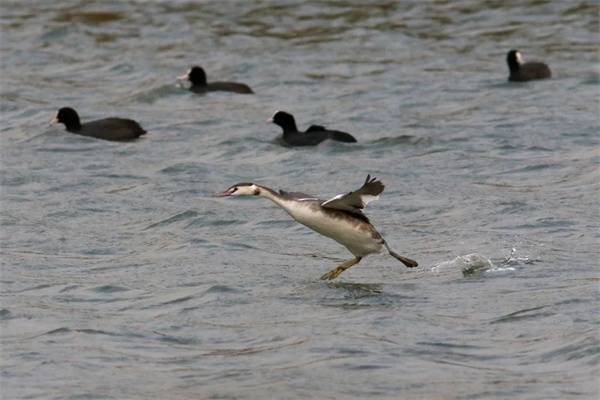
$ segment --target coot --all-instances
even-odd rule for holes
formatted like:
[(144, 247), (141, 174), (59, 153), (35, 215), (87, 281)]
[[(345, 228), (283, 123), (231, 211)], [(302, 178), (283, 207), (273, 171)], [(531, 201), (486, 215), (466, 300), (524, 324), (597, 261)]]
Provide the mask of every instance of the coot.
[(194, 66), (184, 75), (178, 78), (182, 80), (189, 80), (191, 84), (190, 90), (197, 93), (203, 93), (213, 91), (222, 91), (243, 94), (250, 94), (254, 93), (248, 85), (242, 83), (218, 81), (208, 83), (207, 81), (206, 74), (203, 68), (199, 66)]
[(319, 125), (312, 125), (304, 132), (298, 130), (293, 115), (283, 111), (276, 111), (272, 117), (267, 121), (275, 123), (283, 129), (283, 141), (290, 146), (313, 146), (318, 144), (325, 140), (329, 139), (342, 142), (351, 143), (358, 142), (353, 136), (345, 132), (327, 129), (323, 126)]
[(122, 141), (133, 140), (146, 133), (139, 123), (131, 119), (115, 118), (107, 118), (88, 122), (82, 124), (76, 111), (70, 107), (60, 108), (53, 122), (63, 123), (68, 131), (77, 134), (106, 140), (117, 141)]
[(551, 72), (549, 68), (545, 63), (534, 61), (524, 63), (521, 53), (517, 50), (510, 50), (507, 55), (507, 61), (510, 73), (508, 80), (520, 82), (538, 79), (545, 79), (551, 77)]

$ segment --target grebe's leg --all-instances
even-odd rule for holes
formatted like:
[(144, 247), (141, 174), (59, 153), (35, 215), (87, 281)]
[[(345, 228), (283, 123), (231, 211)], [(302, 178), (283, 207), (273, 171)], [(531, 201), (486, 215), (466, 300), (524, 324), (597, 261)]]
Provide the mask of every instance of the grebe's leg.
[(409, 268), (413, 268), (418, 266), (417, 262), (411, 259), (402, 256), (396, 253), (390, 248), (386, 242), (384, 242), (384, 244), (390, 255), (392, 256), (401, 262), (407, 267)]
[(323, 280), (330, 280), (335, 278), (338, 276), (347, 269), (355, 265), (361, 261), (362, 257), (358, 257), (351, 260), (345, 262), (341, 264), (337, 267), (331, 271), (325, 274), (320, 278)]

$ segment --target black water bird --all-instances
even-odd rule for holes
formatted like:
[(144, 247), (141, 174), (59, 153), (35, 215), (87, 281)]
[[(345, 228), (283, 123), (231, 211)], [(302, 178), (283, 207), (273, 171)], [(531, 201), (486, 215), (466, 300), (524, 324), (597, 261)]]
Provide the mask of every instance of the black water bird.
[(323, 126), (319, 125), (312, 125), (304, 132), (298, 130), (293, 115), (283, 111), (276, 111), (268, 121), (273, 123), (281, 127), (283, 131), (283, 141), (290, 146), (312, 146), (317, 145), (327, 139), (349, 143), (354, 143), (358, 141), (353, 136), (348, 133), (340, 131), (327, 129)]
[(59, 110), (53, 122), (64, 124), (68, 132), (95, 138), (113, 141), (127, 141), (135, 139), (142, 135), (146, 134), (146, 130), (143, 129), (138, 122), (130, 119), (118, 118), (108, 118), (96, 120), (81, 124), (79, 116), (75, 110), (69, 107), (64, 107)]
[(252, 94), (254, 93), (248, 85), (242, 83), (221, 81), (207, 82), (206, 74), (203, 68), (199, 66), (193, 66), (187, 73), (179, 77), (180, 80), (188, 80), (191, 84), (190, 90), (196, 93), (203, 93), (215, 91), (222, 91), (243, 94)]
[(508, 52), (506, 58), (510, 73), (508, 79), (509, 81), (520, 82), (539, 79), (546, 79), (551, 77), (551, 72), (549, 67), (545, 63), (537, 61), (523, 62), (523, 57), (519, 51), (513, 49)]

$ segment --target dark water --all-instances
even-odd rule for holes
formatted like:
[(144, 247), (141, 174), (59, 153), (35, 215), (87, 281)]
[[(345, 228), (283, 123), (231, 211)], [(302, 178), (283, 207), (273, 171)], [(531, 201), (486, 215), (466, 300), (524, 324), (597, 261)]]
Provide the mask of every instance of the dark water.
[[(595, 399), (599, 393), (599, 130), (598, 3), (594, 1), (458, 1), (211, 2), (3, 1), (1, 5), (1, 87), (2, 303), (0, 311), (2, 346), (1, 394), (4, 399), (188, 399), (192, 398), (379, 399)], [(217, 200), (210, 195), (242, 180), (329, 197), (358, 187), (368, 173), (383, 179), (387, 189), (379, 201), (371, 204), (367, 213), (397, 251), (420, 262), (418, 270), (409, 270), (387, 255), (371, 256), (330, 284), (318, 277), (351, 255), (343, 247), (298, 225), (267, 201), (257, 199)], [(113, 143), (75, 136), (47, 123), (65, 104), (77, 108), (84, 121), (114, 115), (136, 118), (150, 133), (134, 143)], [(356, 146), (328, 143), (312, 149), (286, 149), (275, 142), (280, 129), (264, 121), (278, 108), (294, 112), (301, 128), (317, 122), (350, 132), (360, 140)], [(175, 78), (196, 63), (205, 67), (210, 78), (248, 83), (258, 94), (251, 96), (225, 94), (194, 95), (176, 86)], [(519, 47), (526, 59), (544, 59), (553, 69), (553, 80), (508, 85), (505, 53)]]

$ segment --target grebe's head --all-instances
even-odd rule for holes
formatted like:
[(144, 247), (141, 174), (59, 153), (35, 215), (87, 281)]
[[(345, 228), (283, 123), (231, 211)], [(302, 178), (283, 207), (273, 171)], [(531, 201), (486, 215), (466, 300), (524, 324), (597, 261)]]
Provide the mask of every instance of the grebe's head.
[(258, 195), (260, 194), (260, 187), (253, 183), (239, 183), (232, 186), (223, 192), (221, 193), (217, 193), (216, 196), (220, 197), (245, 196)]

